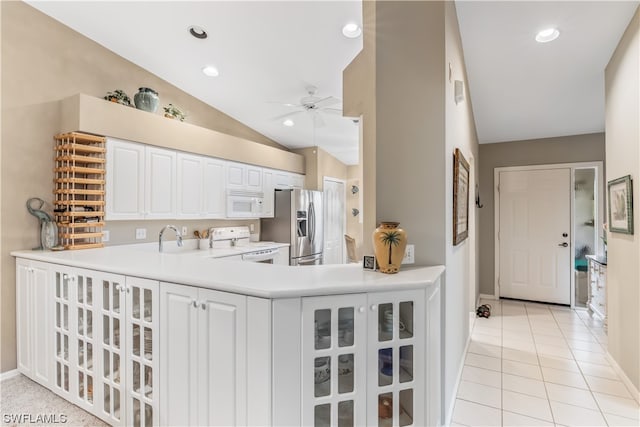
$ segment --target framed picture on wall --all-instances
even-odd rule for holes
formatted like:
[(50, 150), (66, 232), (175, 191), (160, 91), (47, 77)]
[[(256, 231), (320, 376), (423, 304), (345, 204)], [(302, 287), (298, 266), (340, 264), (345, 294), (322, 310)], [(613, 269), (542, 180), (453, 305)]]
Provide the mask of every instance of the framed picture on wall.
[(609, 231), (614, 232), (628, 234), (634, 234), (633, 225), (633, 205), (632, 180), (630, 175), (622, 177), (608, 182), (608, 203), (609, 223), (608, 225)]
[(464, 241), (468, 236), (469, 191), (469, 184), (470, 168), (468, 163), (459, 149), (456, 149), (454, 155), (453, 193), (453, 244), (457, 245)]

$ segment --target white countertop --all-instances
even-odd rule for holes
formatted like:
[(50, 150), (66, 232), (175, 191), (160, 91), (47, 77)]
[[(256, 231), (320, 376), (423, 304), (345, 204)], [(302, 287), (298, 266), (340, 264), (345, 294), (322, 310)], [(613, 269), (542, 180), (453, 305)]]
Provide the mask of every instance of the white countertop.
[[(199, 250), (187, 246), (179, 251), (174, 241), (167, 241), (164, 245), (165, 253), (158, 253), (157, 244), (110, 246), (105, 248), (58, 252), (25, 250), (10, 252), (16, 257), (155, 280), (188, 285), (265, 298), (279, 298), (412, 289), (424, 288), (434, 283), (444, 271), (444, 266), (422, 267), (408, 267), (395, 275), (363, 270), (360, 264), (329, 265), (296, 267), (228, 260), (216, 257), (230, 256), (257, 250), (260, 246), (255, 244), (234, 248)], [(285, 244), (271, 244), (263, 247), (289, 246)]]

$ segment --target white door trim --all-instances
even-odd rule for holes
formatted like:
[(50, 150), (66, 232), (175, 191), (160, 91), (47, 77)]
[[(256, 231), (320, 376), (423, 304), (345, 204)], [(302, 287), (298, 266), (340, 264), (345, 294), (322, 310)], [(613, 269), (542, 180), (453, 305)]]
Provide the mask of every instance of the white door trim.
[[(346, 234), (347, 228), (347, 221), (346, 198), (346, 189), (347, 185), (345, 179), (336, 178), (328, 176), (323, 176), (323, 198), (324, 196), (324, 186), (325, 182), (329, 181), (343, 184), (343, 194), (342, 196), (344, 209), (343, 218), (343, 234)], [(346, 245), (343, 237), (342, 242), (343, 251), (342, 249), (343, 259), (343, 263), (347, 263)], [(323, 239), (326, 245), (327, 238), (326, 240), (327, 226), (323, 227), (325, 235)], [(324, 209), (326, 209), (327, 205), (326, 201), (323, 200)], [(323, 221), (326, 219), (324, 211), (323, 213)], [(323, 251), (324, 253), (324, 246)]]
[[(597, 207), (597, 211), (595, 221), (596, 227), (594, 227), (596, 234), (600, 235), (599, 228), (603, 221), (604, 207), (604, 200), (603, 161), (596, 161), (594, 162), (582, 162), (555, 164), (533, 165), (502, 167), (494, 168), (494, 293), (495, 299), (500, 300), (499, 273), (500, 269), (499, 246), (499, 209), (500, 205), (499, 180), (499, 176), (500, 172), (514, 171), (525, 171), (545, 169), (571, 169), (571, 198), (570, 202), (571, 216), (571, 237), (570, 250), (573, 255), (575, 246), (574, 219), (575, 180), (574, 173), (576, 169), (595, 168), (595, 179), (597, 183), (597, 189), (594, 202)], [(571, 273), (570, 277), (571, 307), (575, 307), (575, 275)], [(598, 253), (603, 253), (603, 247), (599, 238), (598, 241)], [(573, 261), (573, 256), (569, 258)], [(573, 265), (570, 270), (573, 271)]]

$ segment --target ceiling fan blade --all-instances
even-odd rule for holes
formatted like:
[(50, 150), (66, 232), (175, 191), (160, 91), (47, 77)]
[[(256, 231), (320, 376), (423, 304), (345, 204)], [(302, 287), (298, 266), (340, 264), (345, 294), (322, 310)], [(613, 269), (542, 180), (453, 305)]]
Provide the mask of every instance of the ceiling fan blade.
[(277, 121), (284, 120), (284, 119), (292, 117), (299, 114), (303, 113), (305, 111), (299, 110), (301, 111), (296, 111), (281, 115), (274, 117), (270, 120), (275, 121)]
[(285, 106), (290, 107), (299, 107), (303, 106), (301, 104), (287, 103), (275, 101), (267, 101), (266, 103), (272, 104), (276, 104)]
[(314, 103), (315, 107), (318, 108), (322, 108), (337, 104), (338, 104), (342, 101), (340, 99), (330, 96), (329, 97), (321, 99), (318, 101)]
[(320, 110), (324, 113), (340, 116), (343, 116), (343, 112), (341, 109), (331, 108), (323, 108)]

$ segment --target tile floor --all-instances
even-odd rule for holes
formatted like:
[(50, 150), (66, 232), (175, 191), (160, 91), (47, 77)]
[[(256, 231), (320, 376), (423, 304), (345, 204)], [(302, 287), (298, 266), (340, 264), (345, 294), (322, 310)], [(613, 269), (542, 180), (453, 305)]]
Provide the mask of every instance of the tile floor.
[(607, 335), (601, 321), (591, 318), (587, 311), (576, 311), (558, 306), (502, 300), (498, 301), (482, 301), (492, 305), (492, 317), (476, 319), (460, 382), (451, 425), (458, 426), (640, 426), (640, 406), (606, 359)]

